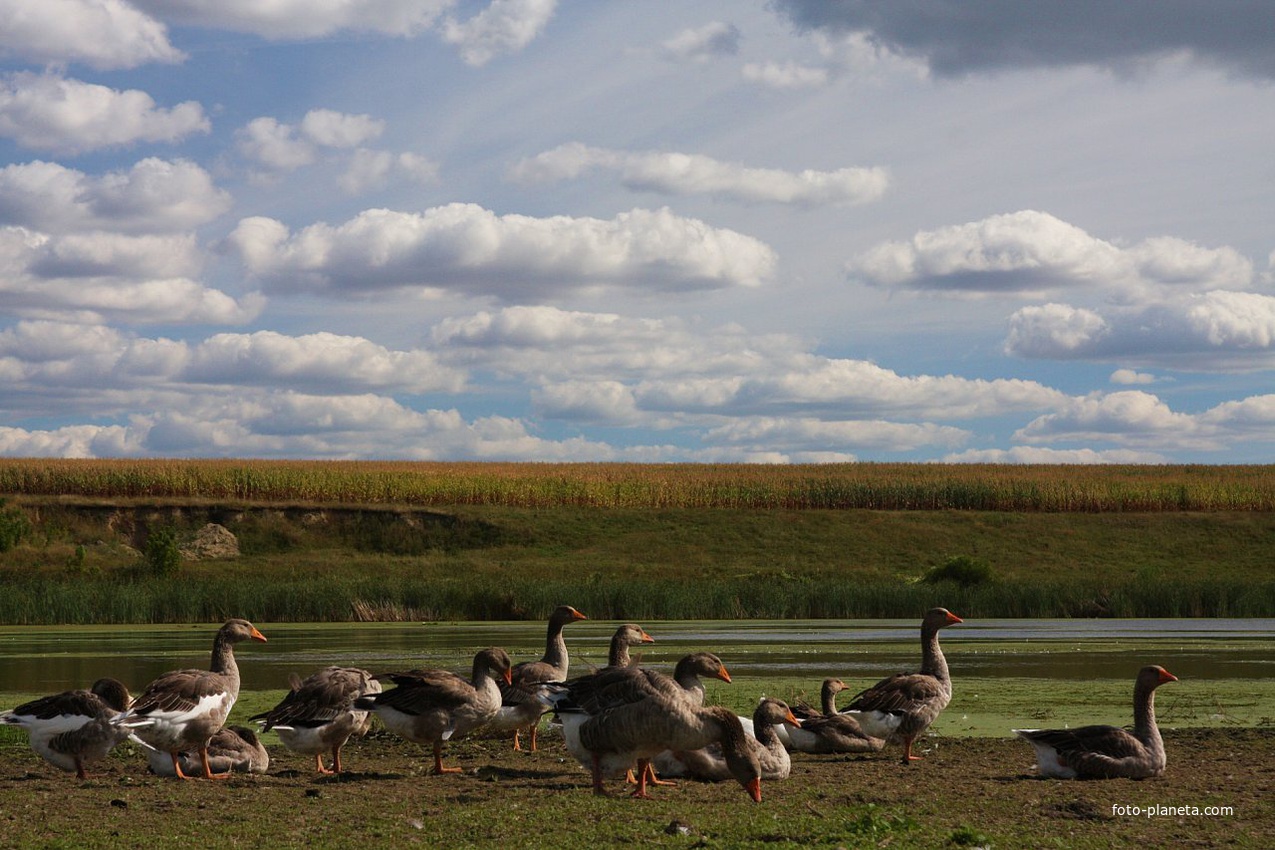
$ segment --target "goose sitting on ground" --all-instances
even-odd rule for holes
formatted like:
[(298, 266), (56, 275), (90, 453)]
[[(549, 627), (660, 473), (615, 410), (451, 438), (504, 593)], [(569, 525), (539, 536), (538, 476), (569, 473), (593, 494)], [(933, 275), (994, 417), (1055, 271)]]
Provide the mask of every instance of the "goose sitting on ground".
[(0, 722), (26, 729), (32, 749), (49, 763), (65, 771), (74, 771), (78, 779), (87, 779), (85, 764), (104, 758), (113, 747), (129, 736), (129, 729), (112, 724), (112, 720), (128, 707), (130, 698), (127, 688), (115, 679), (103, 678), (96, 681), (89, 690), (72, 690), (34, 700), (0, 714)]
[(1033, 745), (1036, 751), (1039, 771), (1042, 776), (1058, 778), (1108, 778), (1121, 777), (1137, 779), (1158, 776), (1165, 771), (1166, 757), (1162, 738), (1156, 723), (1154, 707), (1154, 694), (1159, 685), (1178, 679), (1162, 667), (1152, 665), (1141, 668), (1135, 681), (1133, 701), (1134, 725), (1132, 732), (1112, 726), (1096, 725), (1060, 730), (1012, 730)]
[(595, 794), (606, 795), (603, 778), (625, 774), (636, 761), (637, 787), (632, 796), (648, 799), (647, 779), (650, 774), (650, 759), (664, 750), (685, 751), (701, 749), (715, 742), (720, 744), (730, 773), (757, 803), (761, 798), (761, 766), (738, 717), (726, 707), (696, 705), (687, 694), (648, 693), (647, 697), (592, 713), (570, 704), (559, 704), (558, 710), (569, 749), (592, 774), (592, 786)]
[(821, 685), (822, 712), (817, 712), (809, 706), (794, 707), (793, 712), (801, 721), (800, 725), (784, 722), (776, 734), (794, 751), (817, 754), (878, 752), (885, 746), (886, 740), (866, 734), (852, 715), (838, 713), (835, 704), (836, 694), (846, 687), (840, 679), (828, 678)]
[[(748, 745), (757, 757), (761, 771), (761, 779), (769, 781), (787, 779), (791, 772), (791, 759), (788, 751), (779, 738), (776, 728), (787, 722), (799, 726), (803, 723), (795, 717), (787, 704), (778, 699), (763, 698), (754, 712), (751, 726), (757, 733), (748, 737)], [(686, 751), (663, 751), (652, 759), (652, 765), (659, 774), (666, 777), (685, 777), (708, 782), (729, 780), (733, 775), (719, 744), (713, 744), (700, 750)]]
[[(228, 726), (221, 729), (213, 736), (208, 745), (208, 761), (213, 773), (264, 773), (269, 769), (270, 760), (267, 750), (254, 731), (244, 726)], [(173, 763), (168, 753), (149, 749), (147, 755), (151, 771), (157, 775), (171, 777), (175, 775)], [(192, 774), (198, 772), (203, 768), (195, 752), (181, 752), (178, 757), (183, 773)]]
[[(361, 696), (380, 693), (383, 689), (367, 670), (350, 667), (330, 666), (312, 674), (303, 681), (292, 675), (291, 689), (272, 710), (249, 719), (263, 721), (262, 731), (275, 731), (284, 745), (292, 751), (314, 756), (316, 769), (319, 774), (338, 774), (342, 772), (341, 749), (351, 736), (364, 733), (370, 721), (370, 713), (353, 709), (353, 702)], [(334, 758), (331, 771), (324, 766), (323, 755), (330, 752)]]
[(390, 680), (397, 686), (378, 694), (365, 695), (354, 700), (353, 709), (375, 712), (389, 730), (418, 744), (432, 746), (435, 774), (458, 773), (462, 768), (444, 768), (441, 759), (442, 742), (453, 739), (458, 739), (490, 721), (501, 706), (500, 690), (493, 674), (508, 684), (511, 668), (510, 658), (503, 649), (492, 647), (478, 652), (473, 660), (471, 680), (445, 670), (421, 670), (377, 675), (378, 680)]
[(537, 734), (540, 717), (548, 708), (539, 697), (541, 690), (533, 687), (542, 683), (566, 681), (569, 669), (569, 656), (562, 632), (565, 625), (587, 617), (571, 606), (562, 604), (552, 612), (548, 621), (545, 652), (541, 660), (521, 663), (513, 666), (510, 682), (501, 688), (503, 708), (495, 722), (498, 728), (513, 731), (513, 749), (521, 750), (519, 736), (521, 729), (530, 728), (530, 751), (537, 750)]
[(240, 687), (240, 677), (233, 650), (234, 644), (249, 639), (265, 643), (266, 639), (248, 620), (231, 619), (220, 628), (214, 641), (209, 670), (192, 669), (169, 672), (154, 680), (134, 702), (130, 709), (116, 717), (114, 721), (131, 729), (145, 745), (168, 754), (173, 764), (173, 775), (182, 779), (192, 778), (181, 769), (180, 754), (185, 751), (198, 752), (203, 777), (209, 779), (229, 777), (229, 773), (214, 773), (209, 762), (208, 747), (210, 740), (223, 725), (237, 699)]
[(903, 762), (908, 763), (922, 757), (912, 754), (913, 742), (926, 730), (948, 704), (953, 693), (947, 664), (939, 644), (938, 631), (945, 626), (964, 622), (945, 608), (933, 608), (924, 615), (921, 628), (922, 662), (918, 673), (899, 673), (884, 679), (856, 696), (842, 713), (854, 718), (866, 734), (893, 743), (902, 743), (904, 747)]

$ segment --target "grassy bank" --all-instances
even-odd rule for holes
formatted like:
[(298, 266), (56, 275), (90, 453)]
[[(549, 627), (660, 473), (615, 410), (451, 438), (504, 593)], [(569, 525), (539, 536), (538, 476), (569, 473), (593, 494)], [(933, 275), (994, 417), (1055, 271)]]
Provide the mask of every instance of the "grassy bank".
[[(1275, 512), (1050, 513), (1046, 512), (556, 508), (461, 506), (440, 510), (220, 505), (209, 503), (78, 503), (28, 498), (11, 500), (5, 511), (19, 510), (31, 525), (22, 543), (0, 554), (0, 575), (8, 591), (0, 597), (0, 623), (212, 622), (233, 614), (263, 621), (540, 619), (565, 598), (599, 618), (635, 620), (662, 619), (906, 617), (940, 602), (975, 617), (1126, 617), (1275, 616), (1275, 584), (1269, 569), (1270, 540), (1275, 539)], [(221, 522), (237, 536), (241, 554), (234, 558), (176, 562), (170, 572), (157, 571), (145, 558), (146, 537), (158, 527), (186, 540), (208, 522)], [(926, 576), (955, 557), (981, 565), (985, 571), (967, 581), (926, 582)]]

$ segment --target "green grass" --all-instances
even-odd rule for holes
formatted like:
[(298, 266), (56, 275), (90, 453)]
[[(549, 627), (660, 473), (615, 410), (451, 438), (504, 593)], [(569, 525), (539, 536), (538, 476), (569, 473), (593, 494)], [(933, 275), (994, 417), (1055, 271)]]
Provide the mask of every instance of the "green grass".
[[(631, 509), (468, 507), (432, 511), (196, 505), (132, 506), (58, 503), (30, 507), (33, 531), (23, 543), (0, 555), (0, 623), (212, 622), (233, 614), (263, 621), (331, 621), (362, 619), (540, 619), (564, 597), (601, 617), (620, 619), (690, 619), (906, 617), (939, 602), (974, 617), (1122, 617), (1275, 616), (1275, 582), (1269, 569), (1269, 541), (1275, 538), (1275, 512), (1042, 513), (1032, 512), (682, 509)], [(240, 558), (181, 563), (173, 575), (159, 574), (140, 553), (146, 528), (175, 528), (180, 540), (211, 520), (225, 524), (240, 538)], [(987, 566), (978, 583), (921, 582), (922, 577), (957, 557)]]

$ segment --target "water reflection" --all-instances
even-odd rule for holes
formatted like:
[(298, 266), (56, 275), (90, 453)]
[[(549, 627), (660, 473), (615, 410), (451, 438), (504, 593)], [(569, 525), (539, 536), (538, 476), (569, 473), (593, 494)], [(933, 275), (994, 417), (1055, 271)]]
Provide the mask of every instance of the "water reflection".
[[(1275, 619), (1200, 620), (982, 620), (948, 628), (941, 637), (950, 663), (963, 676), (1071, 679), (1125, 678), (1145, 663), (1159, 663), (1189, 679), (1265, 679), (1275, 675)], [(709, 650), (721, 655), (735, 679), (790, 677), (818, 679), (828, 674), (864, 679), (915, 667), (919, 657), (916, 621), (817, 621), (678, 621), (642, 623), (658, 642), (642, 648), (643, 663), (669, 666), (688, 651)], [(486, 645), (503, 645), (516, 660), (535, 659), (543, 652), (544, 623), (378, 624), (258, 624), (270, 641), (266, 644), (243, 644), (237, 653), (246, 690), (283, 689), (290, 673), (307, 674), (327, 664), (363, 666), (375, 672), (423, 666), (465, 670), (474, 653)], [(167, 669), (207, 666), (216, 625), (0, 628), (0, 692), (46, 693), (86, 684), (103, 675), (115, 676), (136, 690)], [(565, 631), (575, 671), (605, 664), (608, 641), (617, 624), (584, 620)]]

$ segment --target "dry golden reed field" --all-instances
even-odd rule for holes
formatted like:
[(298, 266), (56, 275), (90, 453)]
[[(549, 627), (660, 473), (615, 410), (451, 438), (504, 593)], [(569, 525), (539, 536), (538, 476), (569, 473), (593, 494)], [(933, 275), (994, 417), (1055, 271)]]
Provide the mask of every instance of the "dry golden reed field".
[(704, 508), (1039, 511), (1056, 512), (1155, 511), (1269, 511), (1275, 508), (1275, 468), (1264, 465), (1206, 466), (1139, 466), (867, 464), (809, 465), (675, 464), (281, 461), (249, 460), (122, 460), (0, 459), (0, 494), (75, 496), (109, 499), (194, 499), (352, 504), (464, 505)]

